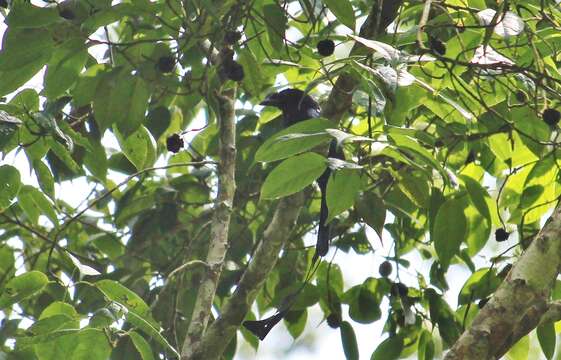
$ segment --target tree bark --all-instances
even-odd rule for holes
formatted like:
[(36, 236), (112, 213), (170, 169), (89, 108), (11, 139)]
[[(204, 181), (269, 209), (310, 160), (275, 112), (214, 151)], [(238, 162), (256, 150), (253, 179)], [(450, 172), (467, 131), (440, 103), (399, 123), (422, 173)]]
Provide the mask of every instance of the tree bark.
[(219, 113), (219, 136), (218, 191), (214, 209), (214, 215), (212, 220), (210, 242), (206, 260), (207, 270), (204, 274), (199, 287), (189, 327), (182, 347), (181, 360), (191, 359), (201, 340), (207, 325), (211, 312), (212, 305), (228, 247), (228, 234), (235, 189), (236, 144), (235, 140), (236, 132), (235, 101), (236, 97), (235, 87), (217, 96), (220, 108)]
[(552, 318), (558, 315), (558, 306), (548, 306), (549, 295), (559, 271), (561, 264), (561, 207), (557, 206), (550, 218), (528, 248), (521, 256), (491, 299), (479, 312), (469, 328), (465, 331), (446, 355), (444, 360), (467, 360), (498, 359), (517, 341), (538, 325), (542, 318), (546, 319), (545, 314)]

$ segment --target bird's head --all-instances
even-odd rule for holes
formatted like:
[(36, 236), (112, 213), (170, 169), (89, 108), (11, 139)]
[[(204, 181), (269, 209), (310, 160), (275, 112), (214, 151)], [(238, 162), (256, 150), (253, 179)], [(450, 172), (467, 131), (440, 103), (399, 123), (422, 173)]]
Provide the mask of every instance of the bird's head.
[(267, 96), (259, 105), (276, 107), (282, 111), (286, 122), (290, 125), (303, 120), (318, 117), (320, 114), (320, 106), (314, 99), (301, 90), (290, 88), (279, 92), (273, 93)]

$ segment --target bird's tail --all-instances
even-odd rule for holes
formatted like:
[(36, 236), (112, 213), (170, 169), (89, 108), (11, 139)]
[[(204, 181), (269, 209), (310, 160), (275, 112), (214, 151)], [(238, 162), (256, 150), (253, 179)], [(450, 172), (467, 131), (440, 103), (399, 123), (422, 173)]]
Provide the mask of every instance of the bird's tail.
[(316, 250), (315, 257), (322, 257), (326, 255), (328, 251), (329, 247), (330, 235), (330, 226), (326, 223), (328, 216), (328, 209), (327, 205), (326, 198), (327, 183), (331, 172), (329, 168), (328, 168), (321, 177), (318, 182), (320, 188), (321, 194), (321, 200), (319, 221), (318, 232), (318, 236), (316, 246)]

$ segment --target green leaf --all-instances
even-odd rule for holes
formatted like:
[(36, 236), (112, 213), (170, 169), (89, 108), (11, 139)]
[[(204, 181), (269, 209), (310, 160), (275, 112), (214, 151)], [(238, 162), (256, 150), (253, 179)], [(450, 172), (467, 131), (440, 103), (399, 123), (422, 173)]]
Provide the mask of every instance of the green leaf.
[(112, 349), (108, 339), (104, 331), (98, 329), (86, 328), (78, 331), (72, 330), (65, 331), (70, 333), (57, 338), (56, 341), (49, 341), (47, 340), (42, 343), (35, 346), (35, 353), (39, 360), (57, 360), (62, 359), (85, 360), (105, 360), (109, 358)]
[(159, 328), (158, 324), (152, 317), (148, 305), (136, 294), (116, 281), (108, 280), (102, 280), (95, 283), (95, 285), (108, 299), (121, 305), (128, 309), (131, 312), (141, 317), (154, 327)]
[(265, 23), (270, 44), (276, 51), (280, 52), (284, 45), (285, 30), (287, 25), (287, 18), (283, 10), (276, 4), (267, 4), (263, 6), (263, 15), (267, 20)]
[(33, 167), (37, 177), (39, 185), (42, 191), (46, 193), (51, 199), (54, 199), (54, 179), (52, 174), (48, 166), (44, 164), (41, 160), (33, 160)]
[(145, 319), (140, 316), (134, 312), (128, 312), (126, 316), (127, 321), (140, 329), (148, 335), (153, 339), (159, 343), (165, 348), (172, 352), (178, 359), (180, 356), (176, 349), (173, 348), (166, 339), (162, 336), (161, 332)]
[(552, 359), (555, 351), (556, 345), (556, 335), (555, 330), (554, 323), (550, 322), (548, 323), (542, 324), (537, 327), (537, 336), (543, 353), (548, 360)]
[(244, 75), (243, 84), (245, 88), (247, 88), (252, 96), (259, 96), (260, 93), (263, 86), (263, 76), (261, 72), (260, 65), (257, 61), (255, 57), (249, 48), (245, 47), (240, 49), (238, 53), (238, 59), (239, 63), (243, 66), (245, 77)]
[(144, 331), (148, 335), (178, 356), (177, 352), (160, 333), (160, 326), (153, 318), (151, 314), (148, 305), (136, 294), (119, 283), (111, 280), (102, 280), (95, 283), (95, 286), (110, 300), (121, 305), (129, 310), (126, 316), (127, 320)]
[(355, 286), (350, 289), (343, 295), (342, 300), (345, 303), (349, 304), (349, 315), (354, 321), (365, 324), (378, 320), (381, 316), (380, 304), (381, 300), (381, 295), (379, 287), (381, 283), (376, 279), (372, 278), (368, 278), (363, 284)]
[(0, 212), (10, 206), (11, 201), (17, 196), (19, 192), (21, 187), (21, 183), (19, 171), (15, 167), (8, 165), (2, 165), (0, 168)]
[(467, 304), (476, 300), (485, 298), (493, 293), (501, 283), (501, 281), (494, 272), (488, 268), (484, 268), (478, 270), (470, 276), (463, 286), (458, 296), (458, 305), (462, 305)]
[(2, 80), (0, 83), (0, 96), (8, 94), (18, 89), (36, 74), (48, 61), (52, 52), (52, 40), (48, 32), (41, 29), (28, 29), (18, 30), (8, 29), (3, 42), (0, 54), (0, 77)]
[(149, 132), (144, 126), (141, 126), (133, 133), (124, 139), (120, 132), (116, 128), (114, 131), (120, 146), (124, 154), (130, 162), (134, 164), (138, 171), (153, 165), (156, 159), (156, 144)]
[(324, 3), (340, 22), (351, 29), (351, 30), (355, 30), (356, 25), (355, 20), (354, 11), (352, 6), (349, 0), (323, 0)]
[(429, 303), (429, 309), (431, 321), (437, 323), (439, 330), (439, 332), (446, 346), (452, 346), (460, 336), (460, 331), (461, 329), (456, 315), (445, 300), (443, 300), (443, 296), (436, 293), (435, 289), (429, 289), (425, 291), (425, 295), (428, 299)]
[(359, 360), (359, 352), (355, 334), (353, 329), (350, 323), (346, 321), (343, 321), (340, 326), (340, 332), (343, 349), (345, 356), (347, 360)]
[(397, 134), (393, 134), (389, 136), (400, 150), (406, 150), (419, 158), (428, 165), (435, 169), (439, 171), (443, 178), (446, 183), (449, 183), (448, 175), (439, 162), (433, 157), (431, 153), (424, 148), (418, 144), (416, 140), (408, 136)]
[(327, 195), (326, 195), (328, 210), (328, 215), (327, 222), (331, 221), (336, 216), (351, 207), (352, 207), (361, 188), (361, 179), (360, 174), (355, 170), (343, 169), (332, 173), (328, 181), (327, 188)]
[(0, 296), (0, 309), (3, 309), (7, 307), (31, 296), (43, 290), (43, 288), (48, 284), (48, 279), (46, 275), (38, 271), (30, 271), (9, 280)]
[[(89, 104), (97, 96), (102, 96), (101, 94), (97, 94), (96, 90), (102, 80), (106, 76), (110, 76), (108, 72), (108, 66), (105, 64), (95, 64), (87, 69), (86, 71), (79, 75), (76, 86), (72, 89), (71, 93), (73, 97), (73, 101), (76, 106), (83, 106)], [(100, 120), (95, 119), (99, 123)]]
[(85, 166), (92, 174), (94, 176), (101, 181), (105, 181), (107, 174), (108, 166), (108, 162), (106, 154), (105, 149), (101, 144), (96, 142), (92, 142), (91, 147), (91, 151), (88, 151), (85, 153), (83, 161)]
[(57, 141), (53, 139), (48, 139), (47, 142), (49, 146), (51, 151), (55, 154), (57, 158), (63, 162), (73, 173), (77, 174), (82, 171), (80, 167), (73, 158), (70, 150), (65, 147)]
[(316, 274), (317, 284), (319, 289), (321, 293), (327, 294), (328, 287), (333, 290), (334, 290), (337, 295), (342, 295), (344, 286), (343, 275), (339, 265), (333, 263), (329, 263), (324, 261), (325, 262), (321, 262)]
[(293, 125), (275, 134), (265, 141), (258, 149), (255, 155), (255, 161), (262, 162), (270, 162), (287, 158), (291, 156), (304, 152), (328, 141), (330, 137), (324, 130), (334, 126), (331, 121), (321, 118), (315, 118), (309, 120), (303, 121)]
[(490, 197), (487, 192), (481, 185), (479, 182), (468, 176), (464, 175), (460, 175), (459, 178), (463, 181), (467, 191), (468, 191), (471, 200), (481, 215), (491, 223), (491, 216), (489, 208), (487, 204), (487, 198), (491, 198)]
[(325, 170), (327, 166), (326, 158), (316, 153), (308, 152), (285, 160), (272, 170), (265, 180), (261, 190), (261, 199), (275, 199), (293, 194), (303, 189), (319, 177)]
[(154, 139), (158, 140), (162, 134), (164, 134), (170, 125), (171, 123), (171, 113), (167, 107), (160, 106), (156, 108), (149, 111), (146, 122), (146, 126), (149, 130), (154, 138)]
[(419, 336), (418, 347), (418, 360), (433, 360), (435, 351), (435, 347), (434, 342), (432, 338), (432, 334), (424, 328)]
[(412, 174), (405, 173), (407, 174), (400, 174), (399, 177), (398, 186), (401, 190), (414, 204), (420, 208), (427, 208), (429, 205), (430, 195), (430, 191), (429, 186), (426, 180), (419, 176), (415, 176)]
[(386, 215), (386, 208), (383, 200), (376, 194), (372, 192), (367, 192), (362, 194), (355, 206), (358, 213), (365, 223), (373, 229), (382, 240), (382, 233)]
[(135, 347), (140, 355), (142, 360), (152, 360), (154, 359), (152, 350), (149, 343), (138, 333), (134, 331), (130, 331), (128, 334), (132, 341)]
[(46, 70), (44, 80), (44, 90), (47, 97), (53, 99), (59, 96), (72, 85), (75, 83), (86, 62), (88, 55), (87, 49), (82, 39), (72, 39), (59, 47), (55, 50)]
[(395, 360), (399, 359), (402, 350), (404, 345), (404, 340), (402, 336), (396, 335), (398, 336), (392, 336), (388, 338), (378, 345), (378, 346), (371, 356), (370, 360)]
[(491, 224), (489, 220), (481, 215), (481, 213), (471, 204), (469, 204), (464, 211), (468, 224), (467, 226), (466, 239), (465, 241), (468, 247), (468, 256), (475, 256), (485, 245), (488, 242), (491, 231)]
[(54, 225), (58, 225), (58, 221), (56, 213), (52, 205), (42, 192), (35, 188), (29, 185), (24, 185), (21, 189), (18, 195), (18, 203), (29, 218), (33, 223), (37, 223), (40, 215), (46, 215)]
[(94, 116), (102, 131), (116, 124), (118, 129), (124, 136), (128, 136), (138, 129), (144, 121), (150, 93), (147, 85), (141, 77), (132, 75), (128, 69), (119, 69), (103, 76), (97, 87), (94, 97)]
[(28, 2), (20, 1), (14, 1), (9, 13), (5, 21), (9, 28), (40, 28), (62, 20), (56, 7), (41, 7), (35, 6)]
[(463, 205), (461, 201), (457, 199), (449, 199), (441, 205), (436, 216), (434, 228), (431, 237), (434, 244), (437, 255), (443, 266), (445, 268), (449, 265), (451, 260), (458, 252), (461, 244), (465, 238), (466, 230), (467, 225), (463, 210)]
[(293, 339), (297, 339), (304, 331), (307, 320), (307, 309), (296, 311), (289, 311), (283, 318), (285, 325)]

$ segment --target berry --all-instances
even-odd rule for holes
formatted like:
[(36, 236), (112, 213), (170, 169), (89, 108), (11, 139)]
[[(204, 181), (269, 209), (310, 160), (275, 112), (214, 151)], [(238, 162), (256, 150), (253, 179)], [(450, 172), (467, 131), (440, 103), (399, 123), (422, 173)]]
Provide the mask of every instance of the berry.
[(317, 50), (320, 55), (324, 56), (328, 56), (332, 55), (334, 51), (335, 45), (333, 41), (328, 39), (320, 40), (317, 44)]
[(224, 43), (225, 43), (229, 45), (233, 45), (237, 43), (241, 38), (241, 33), (238, 31), (227, 31), (224, 36)]
[(379, 267), (379, 272), (382, 277), (388, 277), (392, 272), (392, 264), (388, 261), (384, 261)]
[(175, 58), (171, 56), (163, 56), (158, 59), (157, 66), (159, 70), (163, 73), (169, 73), (173, 71), (175, 66)]
[(166, 140), (166, 142), (167, 150), (174, 153), (177, 153), (184, 145), (183, 139), (177, 134), (171, 134)]
[(479, 309), (481, 309), (486, 305), (489, 300), (489, 297), (488, 297), (481, 299), (478, 303), (478, 305), (477, 303)]
[(341, 322), (341, 318), (340, 314), (334, 313), (332, 313), (326, 318), (328, 326), (334, 329), (339, 328)]
[(227, 78), (233, 81), (239, 82), (239, 81), (243, 80), (244, 76), (244, 72), (243, 68), (240, 64), (233, 60), (228, 60), (230, 61), (226, 61), (223, 65), (223, 68)]
[(435, 53), (442, 56), (446, 53), (446, 46), (443, 42), (436, 38), (430, 36), (429, 41), (430, 49)]
[(60, 16), (65, 19), (69, 20), (73, 20), (75, 17), (75, 15), (73, 11), (69, 9), (62, 9), (59, 13)]
[(505, 230), (504, 228), (500, 228), (495, 231), (495, 237), (497, 242), (502, 242), (507, 240), (510, 234), (510, 233)]
[(401, 283), (392, 283), (390, 291), (393, 296), (395, 296), (406, 297), (408, 293), (408, 288), (405, 284)]
[(560, 121), (561, 117), (559, 110), (549, 108), (544, 111), (542, 115), (543, 121), (547, 124), (551, 126), (555, 126)]

